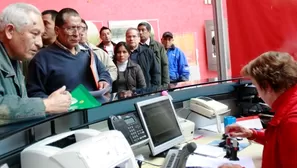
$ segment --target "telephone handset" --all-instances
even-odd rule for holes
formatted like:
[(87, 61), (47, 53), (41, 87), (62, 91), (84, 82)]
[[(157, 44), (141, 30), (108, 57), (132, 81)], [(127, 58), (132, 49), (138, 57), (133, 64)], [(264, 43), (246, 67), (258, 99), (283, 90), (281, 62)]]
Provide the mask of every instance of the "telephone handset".
[(148, 136), (143, 127), (135, 111), (134, 113), (130, 113), (121, 115), (114, 116), (114, 115), (109, 117), (108, 121), (108, 125), (109, 129), (113, 130), (114, 129), (122, 132), (125, 137), (129, 143), (132, 149), (133, 149), (140, 146), (145, 145), (148, 143)]
[(199, 97), (197, 98), (191, 98), (190, 101), (190, 109), (195, 112), (209, 118), (216, 118), (218, 132), (221, 133), (222, 133), (221, 122), (220, 115), (228, 112), (231, 110), (228, 110), (228, 106), (224, 104), (210, 98), (206, 97)]
[(199, 97), (197, 98), (191, 98), (190, 101), (190, 109), (193, 111), (209, 118), (215, 117), (217, 115), (223, 114), (229, 111), (228, 108), (228, 106), (224, 104), (210, 98), (206, 97)]

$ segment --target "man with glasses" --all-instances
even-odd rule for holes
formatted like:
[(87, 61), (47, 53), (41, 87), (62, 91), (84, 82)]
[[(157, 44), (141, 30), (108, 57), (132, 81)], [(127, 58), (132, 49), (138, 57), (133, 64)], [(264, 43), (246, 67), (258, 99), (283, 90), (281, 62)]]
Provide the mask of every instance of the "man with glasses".
[(92, 91), (105, 88), (112, 84), (110, 74), (106, 71), (104, 66), (93, 53), (88, 50), (87, 51), (79, 49), (80, 32), (84, 30), (81, 26), (81, 18), (76, 10), (69, 8), (64, 8), (57, 14), (55, 22), (55, 31), (57, 35), (57, 39), (55, 43), (39, 51), (29, 64), (29, 68), (27, 84), (28, 94), (31, 97), (46, 97), (62, 85), (66, 85), (67, 89), (71, 91), (80, 84), (83, 84), (88, 90)]

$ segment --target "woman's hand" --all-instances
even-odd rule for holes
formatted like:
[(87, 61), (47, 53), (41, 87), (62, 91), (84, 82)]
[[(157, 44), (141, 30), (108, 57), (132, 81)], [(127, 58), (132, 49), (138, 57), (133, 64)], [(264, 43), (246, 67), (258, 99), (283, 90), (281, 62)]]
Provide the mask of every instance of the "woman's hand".
[(228, 134), (232, 137), (237, 137), (248, 138), (252, 137), (253, 133), (253, 131), (244, 127), (241, 126), (237, 124), (231, 124), (233, 125), (229, 125), (226, 127), (226, 131), (225, 129), (226, 134)]
[(243, 167), (237, 164), (232, 164), (228, 163), (230, 164), (224, 164), (218, 167), (219, 168), (243, 168)]

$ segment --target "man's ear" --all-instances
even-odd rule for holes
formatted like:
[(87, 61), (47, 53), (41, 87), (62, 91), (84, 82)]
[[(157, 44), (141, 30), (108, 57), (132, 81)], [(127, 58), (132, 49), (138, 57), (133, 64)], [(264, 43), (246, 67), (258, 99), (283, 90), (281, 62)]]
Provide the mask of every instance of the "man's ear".
[(15, 26), (11, 24), (10, 24), (6, 25), (6, 26), (4, 30), (5, 35), (7, 39), (11, 40), (15, 31), (16, 31), (15, 28)]
[(55, 26), (54, 30), (57, 37), (59, 34), (58, 32), (59, 28), (59, 27)]

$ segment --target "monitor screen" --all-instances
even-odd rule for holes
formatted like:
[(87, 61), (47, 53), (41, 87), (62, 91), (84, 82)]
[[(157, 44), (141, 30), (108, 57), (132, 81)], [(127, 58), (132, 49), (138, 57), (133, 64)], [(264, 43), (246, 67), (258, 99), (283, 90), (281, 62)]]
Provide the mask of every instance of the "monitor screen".
[(143, 122), (146, 129), (149, 134), (150, 138), (150, 147), (152, 151), (153, 155), (164, 151), (178, 144), (183, 141), (183, 136), (176, 117), (175, 110), (170, 99), (166, 96), (162, 96), (156, 98), (150, 99), (140, 102), (136, 103), (136, 107), (140, 117)]

